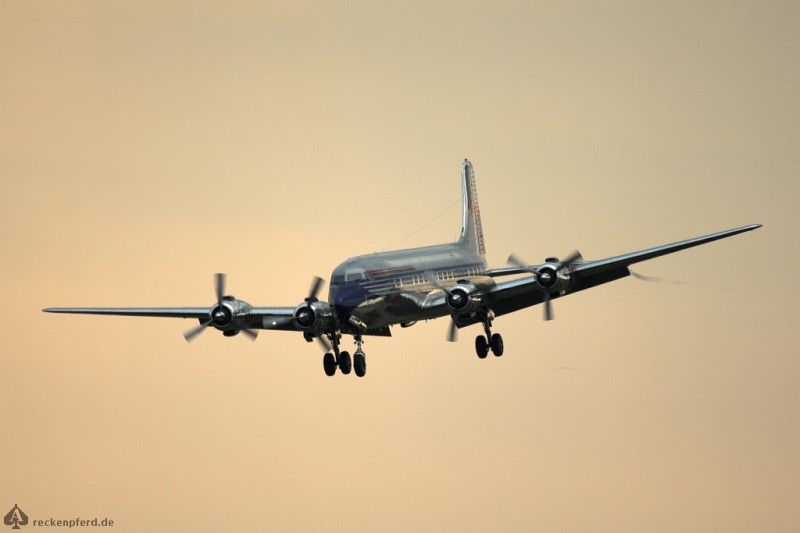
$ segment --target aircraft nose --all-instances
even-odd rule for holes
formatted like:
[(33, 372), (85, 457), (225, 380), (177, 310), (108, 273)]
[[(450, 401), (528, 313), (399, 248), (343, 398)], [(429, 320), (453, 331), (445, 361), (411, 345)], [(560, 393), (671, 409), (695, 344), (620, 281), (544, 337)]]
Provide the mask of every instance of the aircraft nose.
[(361, 303), (367, 298), (367, 292), (365, 288), (356, 283), (340, 285), (332, 297), (337, 312), (340, 316), (349, 314)]

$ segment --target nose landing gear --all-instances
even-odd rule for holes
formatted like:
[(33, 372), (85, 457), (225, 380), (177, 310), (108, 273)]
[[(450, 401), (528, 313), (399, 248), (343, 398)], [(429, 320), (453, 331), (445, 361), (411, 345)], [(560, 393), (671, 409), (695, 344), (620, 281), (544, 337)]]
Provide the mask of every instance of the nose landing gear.
[(356, 351), (354, 355), (354, 366), (355, 372), (358, 377), (363, 377), (366, 373), (366, 362), (365, 355), (363, 351)]

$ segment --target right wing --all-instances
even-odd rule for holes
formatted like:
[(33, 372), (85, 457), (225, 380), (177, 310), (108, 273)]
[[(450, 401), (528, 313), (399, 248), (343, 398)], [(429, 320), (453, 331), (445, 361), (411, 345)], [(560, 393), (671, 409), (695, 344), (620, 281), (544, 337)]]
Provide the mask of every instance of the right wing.
[[(569, 283), (560, 290), (549, 294), (549, 298), (553, 299), (617, 280), (630, 275), (629, 266), (644, 261), (760, 228), (762, 224), (753, 224), (630, 253), (615, 256), (605, 259), (589, 261), (578, 260), (569, 266)], [(524, 308), (543, 303), (546, 299), (545, 293), (537, 283), (535, 275), (499, 283), (487, 294), (487, 303), (497, 316), (510, 313)], [(489, 270), (488, 275), (501, 276), (517, 274), (530, 274), (547, 265), (517, 266)], [(475, 317), (460, 317), (459, 328), (479, 322)]]

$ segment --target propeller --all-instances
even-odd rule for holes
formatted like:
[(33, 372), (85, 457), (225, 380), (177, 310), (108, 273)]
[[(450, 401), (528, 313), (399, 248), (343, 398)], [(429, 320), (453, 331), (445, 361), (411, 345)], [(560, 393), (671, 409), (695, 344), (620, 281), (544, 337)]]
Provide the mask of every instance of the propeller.
[(551, 290), (558, 282), (558, 275), (564, 270), (568, 269), (576, 262), (582, 260), (582, 255), (576, 250), (568, 255), (566, 259), (557, 261), (553, 266), (547, 264), (538, 266), (531, 266), (521, 259), (516, 255), (512, 253), (507, 260), (508, 264), (515, 266), (534, 275), (538, 284), (542, 288), (544, 309), (544, 320), (549, 321), (554, 318), (551, 300)]
[(305, 300), (306, 302), (311, 303), (318, 301), (317, 295), (321, 288), (324, 283), (323, 279), (317, 276), (313, 276), (312, 283), (310, 288), (309, 295)]
[[(325, 280), (315, 275), (312, 280), (308, 295), (304, 300), (306, 305), (301, 304), (292, 316), (278, 317), (264, 317), (264, 325), (265, 329), (271, 329), (277, 327), (284, 327), (291, 324), (304, 329), (311, 326), (315, 318), (315, 314), (311, 305), (319, 301), (318, 296), (320, 290), (325, 282)], [(330, 342), (323, 335), (319, 335), (314, 337), (326, 353), (332, 350)]]
[[(314, 276), (312, 279), (312, 283), (310, 287), (309, 294), (305, 301), (310, 304), (319, 301), (317, 296), (322, 287), (325, 282), (326, 281), (318, 276)], [(315, 339), (326, 353), (331, 351), (333, 349), (329, 341), (321, 335), (315, 337)]]
[(249, 329), (242, 329), (241, 332), (247, 336), (251, 341), (255, 341), (259, 333), (255, 330)]
[(301, 327), (305, 327), (309, 326), (314, 316), (313, 310), (310, 305), (319, 301), (317, 296), (325, 280), (319, 277), (313, 276), (308, 296), (304, 298), (305, 306), (301, 303), (294, 315), (288, 316), (278, 316), (280, 317), (266, 316), (263, 319), (263, 328), (268, 329), (283, 328), (291, 324)]
[(309, 290), (309, 294), (304, 300), (305, 304), (298, 307), (292, 319), (295, 324), (303, 329), (311, 327), (316, 319), (313, 304), (319, 301), (317, 296), (325, 280), (317, 276), (314, 276)]
[(671, 284), (676, 285), (682, 285), (686, 283), (682, 281), (676, 280), (665, 279), (657, 277), (644, 275), (629, 269), (631, 276), (637, 279), (648, 282), (663, 283)]
[(223, 273), (215, 273), (215, 287), (217, 299), (217, 304), (221, 306), (224, 296), (226, 280), (226, 275)]
[[(438, 289), (440, 289), (451, 298), (461, 298), (462, 294), (455, 294), (449, 291), (447, 287), (440, 282), (431, 271), (426, 271), (424, 274), (426, 278), (432, 285)], [(451, 312), (451, 321), (448, 332), (447, 338), (448, 342), (455, 342), (457, 339), (457, 334), (458, 330), (457, 325), (457, 312)]]
[(201, 323), (200, 325), (185, 332), (184, 333), (185, 341), (189, 342), (193, 341), (195, 337), (204, 331), (213, 321), (213, 319), (210, 319), (205, 322)]
[[(217, 300), (216, 305), (209, 310), (209, 319), (202, 323), (200, 325), (185, 332), (184, 336), (187, 342), (192, 341), (209, 326), (216, 322), (221, 325), (225, 325), (232, 320), (231, 310), (222, 304), (225, 297), (226, 274), (222, 273), (216, 273), (214, 278), (215, 280), (215, 292)], [(251, 340), (255, 340), (258, 334), (255, 330), (245, 328), (240, 330)]]
[(457, 342), (457, 326), (455, 314), (451, 315), (451, 321), (450, 326), (448, 331), (447, 340), (449, 342)]
[[(507, 260), (508, 264), (519, 267), (521, 269), (533, 274), (537, 273), (539, 267), (529, 265), (515, 254), (513, 252)], [(564, 260), (560, 260), (556, 263), (555, 268), (558, 271), (567, 268), (576, 262), (582, 260), (582, 256), (579, 251), (575, 250)]]
[(316, 337), (315, 338), (325, 353), (329, 352), (333, 349), (329, 341), (321, 335)]

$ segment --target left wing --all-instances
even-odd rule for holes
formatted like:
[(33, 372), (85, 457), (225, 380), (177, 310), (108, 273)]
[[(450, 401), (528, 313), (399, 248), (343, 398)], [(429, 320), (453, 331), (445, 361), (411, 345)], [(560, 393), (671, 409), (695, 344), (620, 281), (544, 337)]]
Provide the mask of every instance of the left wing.
[[(130, 307), (120, 308), (74, 307), (44, 308), (44, 312), (57, 313), (174, 318), (197, 319), (201, 324), (185, 333), (186, 340), (190, 340), (210, 326), (221, 331), (228, 336), (243, 332), (252, 338), (257, 337), (255, 330), (262, 329), (288, 330), (292, 331), (305, 330), (303, 320), (308, 316), (299, 314), (302, 308), (288, 307), (254, 307), (244, 301), (225, 294), (225, 274), (216, 274), (215, 278), (217, 302), (209, 307)], [(317, 301), (316, 295), (323, 281), (317, 277), (312, 284), (312, 291), (302, 311), (313, 306), (317, 314), (327, 305)]]
[[(84, 307), (59, 307), (42, 309), (43, 312), (53, 313), (108, 315), (151, 317), (182, 318), (187, 319), (208, 319), (212, 308), (206, 307), (140, 307), (118, 308)], [(293, 316), (294, 307), (251, 307), (249, 314), (252, 323), (256, 324), (267, 318), (284, 318)]]
[(200, 320), (200, 326), (185, 333), (186, 340), (191, 340), (204, 329), (210, 325), (229, 335), (244, 332), (252, 337), (256, 336), (254, 330), (263, 329), (298, 331), (294, 319), (295, 307), (253, 307), (239, 300), (226, 299), (220, 305), (209, 307), (189, 307), (109, 308), (81, 307), (45, 308), (43, 312), (56, 313), (124, 316), (181, 318)]
[[(762, 224), (754, 224), (715, 233), (600, 260), (584, 261), (579, 258), (565, 265), (555, 261), (533, 266), (521, 265), (505, 268), (489, 270), (489, 274), (495, 276), (518, 274), (533, 274), (533, 276), (499, 283), (486, 295), (487, 305), (499, 316), (570, 294), (613, 281), (630, 275), (629, 266), (644, 261), (760, 228)], [(458, 324), (460, 328), (480, 321), (475, 317), (461, 317)]]
[[(156, 307), (106, 308), (84, 307), (43, 308), (42, 311), (52, 313), (81, 314), (130, 316), (195, 319), (203, 320), (208, 319), (213, 308), (205, 307)], [(285, 320), (293, 317), (295, 307), (251, 307), (247, 315), (247, 323), (251, 328), (262, 329), (284, 329), (297, 330), (293, 326), (288, 328), (280, 327)]]

